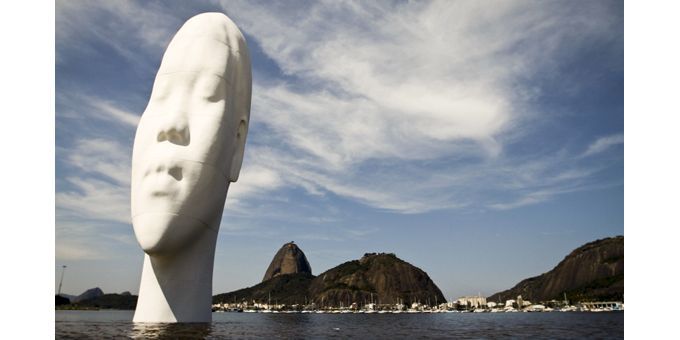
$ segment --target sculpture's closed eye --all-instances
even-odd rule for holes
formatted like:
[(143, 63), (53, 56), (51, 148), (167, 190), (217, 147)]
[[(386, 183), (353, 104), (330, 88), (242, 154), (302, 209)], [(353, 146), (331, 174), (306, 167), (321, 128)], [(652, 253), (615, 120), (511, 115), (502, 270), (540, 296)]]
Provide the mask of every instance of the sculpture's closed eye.
[(204, 77), (204, 79), (198, 91), (202, 92), (204, 98), (211, 102), (216, 102), (220, 101), (225, 100), (227, 95), (225, 85), (225, 80), (221, 77), (213, 77)]

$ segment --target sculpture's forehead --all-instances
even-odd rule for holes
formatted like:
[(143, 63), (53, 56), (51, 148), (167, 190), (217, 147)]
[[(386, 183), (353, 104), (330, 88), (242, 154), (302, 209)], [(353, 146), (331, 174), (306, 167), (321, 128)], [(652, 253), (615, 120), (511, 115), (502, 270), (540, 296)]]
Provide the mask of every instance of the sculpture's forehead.
[(240, 44), (243, 39), (241, 34), (233, 23), (226, 16), (216, 13), (206, 13), (194, 17), (185, 23), (173, 38), (166, 51), (157, 74), (180, 72), (207, 72), (222, 76), (228, 71), (230, 55), (239, 54)]
[(239, 30), (231, 20), (224, 15), (219, 13), (205, 13), (193, 17), (186, 22), (175, 35), (175, 38), (208, 37), (222, 42), (225, 44), (229, 45), (231, 39), (237, 39), (240, 34)]
[(166, 51), (159, 68), (158, 75), (180, 72), (211, 73), (220, 76), (225, 76), (227, 71), (230, 51), (226, 45), (206, 37), (190, 39), (174, 39)]

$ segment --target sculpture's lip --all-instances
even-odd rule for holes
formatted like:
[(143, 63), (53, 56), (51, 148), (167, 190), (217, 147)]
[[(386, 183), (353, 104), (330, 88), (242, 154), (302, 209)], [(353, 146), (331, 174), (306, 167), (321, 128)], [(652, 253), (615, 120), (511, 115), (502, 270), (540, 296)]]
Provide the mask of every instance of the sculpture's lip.
[(151, 196), (156, 197), (166, 197), (171, 195), (172, 194), (166, 191), (153, 191), (151, 194)]
[(175, 185), (171, 184), (170, 180), (163, 180), (164, 183), (154, 182), (156, 183), (149, 183), (151, 184), (146, 191), (151, 197), (156, 198), (164, 198), (176, 196), (179, 192), (179, 188)]
[(150, 198), (151, 199), (166, 199), (176, 197), (179, 193), (181, 189), (181, 186), (179, 182), (169, 174), (165, 173), (155, 173), (147, 177), (142, 182), (141, 193)]

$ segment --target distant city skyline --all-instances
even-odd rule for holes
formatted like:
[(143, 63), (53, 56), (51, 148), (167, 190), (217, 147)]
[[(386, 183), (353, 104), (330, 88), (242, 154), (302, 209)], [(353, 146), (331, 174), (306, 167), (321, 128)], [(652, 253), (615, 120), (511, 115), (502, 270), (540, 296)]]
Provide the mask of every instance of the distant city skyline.
[(213, 294), (224, 293), (259, 283), (276, 251), (291, 239), (306, 253), (314, 275), (369, 252), (389, 252), (427, 272), (449, 301), (463, 295), (489, 295), (510, 288), (520, 280), (549, 271), (573, 249), (594, 240), (623, 234), (623, 3), (615, 1), (507, 2), (431, 2), (311, 3), (293, 2), (262, 4), (244, 1), (89, 2), (56, 1), (56, 211), (55, 293), (59, 285), (62, 265), (67, 265), (61, 293), (76, 294), (97, 286), (107, 293), (127, 291), (138, 294), (143, 254), (135, 240), (129, 217), (130, 158), (136, 125), (146, 105), (163, 51), (181, 24), (195, 14), (207, 11), (224, 12), (242, 29), (249, 44), (253, 70), (253, 103), (244, 166), (239, 180), (230, 187), (217, 245)]

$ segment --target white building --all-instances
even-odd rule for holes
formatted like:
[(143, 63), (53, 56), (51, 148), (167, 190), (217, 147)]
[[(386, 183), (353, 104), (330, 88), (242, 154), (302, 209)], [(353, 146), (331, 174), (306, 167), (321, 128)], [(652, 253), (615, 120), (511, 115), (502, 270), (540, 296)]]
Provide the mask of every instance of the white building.
[(479, 308), (483, 307), (487, 305), (486, 299), (485, 297), (477, 296), (465, 296), (457, 299), (457, 302), (459, 306), (467, 306), (473, 308)]

